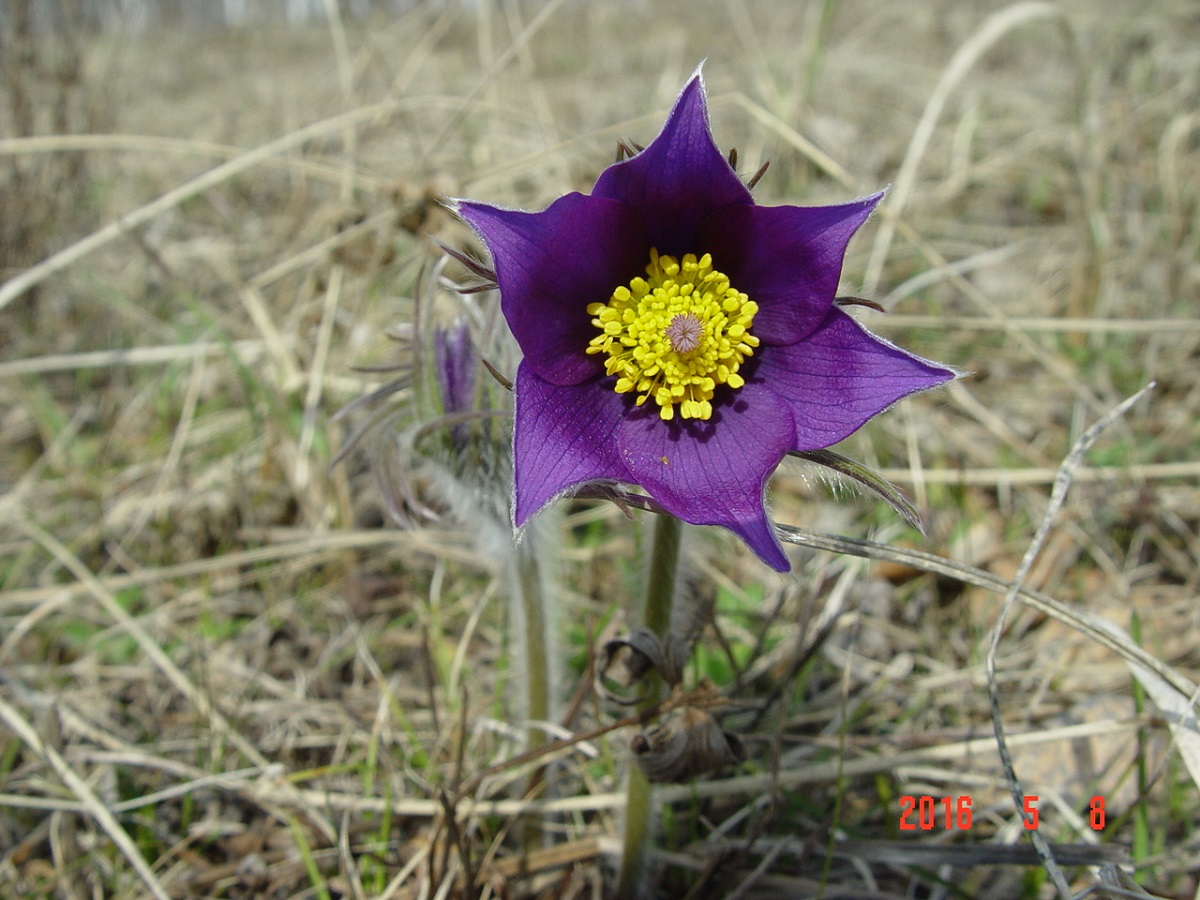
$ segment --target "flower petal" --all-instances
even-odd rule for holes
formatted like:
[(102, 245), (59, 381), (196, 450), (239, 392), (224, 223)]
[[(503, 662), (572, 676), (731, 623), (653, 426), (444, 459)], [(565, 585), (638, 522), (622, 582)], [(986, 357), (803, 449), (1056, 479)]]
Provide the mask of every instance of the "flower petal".
[(794, 425), (789, 407), (770, 390), (749, 382), (724, 402), (714, 404), (712, 419), (663, 422), (654, 409), (628, 416), (617, 428), (617, 443), (630, 476), (668, 511), (691, 524), (725, 526), (739, 535), (767, 564), (778, 571), (788, 571), (789, 563), (765, 513), (764, 493), (767, 480), (794, 441)]
[(491, 254), (499, 285), (503, 313), (528, 363), (541, 378), (559, 385), (578, 384), (605, 372), (602, 357), (585, 353), (589, 340), (597, 334), (586, 308), (589, 303), (607, 301), (615, 288), (642, 272), (648, 259), (648, 245), (634, 211), (612, 200), (573, 193), (561, 197), (543, 211), (534, 213), (504, 209), (469, 201), (459, 201), (458, 211), (483, 239)]
[(909, 353), (872, 334), (839, 309), (832, 308), (818, 328), (804, 340), (788, 346), (763, 346), (756, 351), (757, 362), (748, 377), (767, 387), (790, 405), (795, 421), (795, 442), (790, 450), (803, 451), (823, 448), (842, 440), (874, 416), (907, 395), (936, 386), (955, 377), (955, 372)]
[(714, 266), (729, 276), (731, 283), (760, 306), (752, 331), (763, 343), (788, 344), (804, 338), (822, 323), (836, 296), (846, 244), (883, 197), (882, 192), (846, 204), (820, 207), (776, 206), (737, 206), (712, 214), (700, 225), (696, 245), (713, 256)]
[(572, 487), (591, 481), (632, 481), (618, 454), (614, 434), (626, 410), (626, 399), (595, 381), (573, 386), (557, 386), (537, 377), (527, 359), (518, 365), (515, 387), (516, 405), (514, 427), (514, 523), (518, 528), (555, 496)]
[(649, 241), (645, 249), (654, 246), (663, 254), (680, 255), (689, 252), (702, 253), (695, 243), (696, 226), (708, 213), (726, 206), (752, 204), (752, 197), (716, 145), (710, 129), (703, 83), (698, 71), (682, 90), (659, 135), (642, 151), (632, 158), (612, 165), (601, 174), (593, 190), (593, 196), (610, 198), (634, 206), (642, 218)]

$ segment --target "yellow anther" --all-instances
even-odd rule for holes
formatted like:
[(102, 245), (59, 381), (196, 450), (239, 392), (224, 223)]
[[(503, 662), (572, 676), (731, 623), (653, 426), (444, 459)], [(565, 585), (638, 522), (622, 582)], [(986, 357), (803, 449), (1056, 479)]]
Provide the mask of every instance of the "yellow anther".
[(651, 397), (658, 406), (661, 420), (671, 421), (677, 412), (684, 419), (710, 419), (712, 412), (711, 400), (719, 384), (736, 390), (745, 384), (737, 369), (760, 343), (750, 330), (758, 305), (731, 286), (728, 277), (713, 268), (711, 255), (685, 254), (680, 261), (651, 250), (645, 278), (636, 276), (627, 286), (616, 286), (607, 304), (591, 303), (586, 309), (600, 333), (589, 342), (588, 354), (606, 354), (605, 372), (618, 376), (613, 389), (618, 393), (637, 392), (636, 405), (641, 406)]

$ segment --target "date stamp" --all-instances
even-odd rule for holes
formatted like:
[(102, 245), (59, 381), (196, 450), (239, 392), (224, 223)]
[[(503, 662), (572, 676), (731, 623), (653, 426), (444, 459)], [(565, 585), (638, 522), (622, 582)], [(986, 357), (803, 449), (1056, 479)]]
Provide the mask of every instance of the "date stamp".
[[(941, 797), (904, 795), (899, 798), (900, 808), (899, 831), (968, 830), (972, 827), (972, 798), (968, 795), (946, 796)], [(1105, 799), (1101, 794), (1090, 797), (1087, 813), (1089, 826), (1095, 831), (1102, 831), (1106, 823), (1106, 812)], [(1025, 795), (1022, 799), (1022, 816), (1026, 830), (1036, 830), (1040, 824), (1039, 795)]]

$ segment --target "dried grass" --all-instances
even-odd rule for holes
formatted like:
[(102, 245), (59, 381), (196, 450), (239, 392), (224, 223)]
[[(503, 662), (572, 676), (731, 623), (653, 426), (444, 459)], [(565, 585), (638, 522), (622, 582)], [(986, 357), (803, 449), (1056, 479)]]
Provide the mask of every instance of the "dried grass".
[[(419, 273), (438, 253), (428, 234), (462, 247), (471, 239), (432, 200), (445, 192), (535, 207), (570, 189), (587, 189), (617, 138), (647, 139), (679, 85), (704, 56), (717, 133), (750, 168), (773, 161), (757, 192), (763, 202), (827, 202), (896, 182), (889, 202), (851, 250), (846, 288), (878, 297), (891, 315), (865, 314), (872, 328), (974, 375), (893, 410), (844, 448), (912, 490), (930, 530), (924, 541), (872, 503), (789, 468), (775, 478), (773, 513), (791, 527), (796, 574), (777, 579), (720, 535), (690, 535), (688, 565), (720, 598), (692, 674), (713, 677), (741, 706), (725, 723), (751, 751), (745, 771), (658, 792), (662, 813), (656, 896), (1054, 897), (1046, 863), (1031, 857), (989, 721), (987, 645), (1062, 460), (1088, 426), (1153, 379), (1157, 388), (1102, 436), (1083, 464), (999, 637), (991, 682), (1023, 794), (1040, 796), (1040, 827), (1072, 892), (1136, 897), (1112, 861), (1130, 861), (1147, 891), (1191, 898), (1200, 890), (1197, 786), (1184, 763), (1194, 738), (1200, 477), (1200, 264), (1200, 22), (1186, 0), (1164, 0), (1139, 12), (1116, 2), (870, 4), (672, 1), (661, 4), (488, 3), (312, 29), (84, 36), (84, 73), (56, 87), (96, 119), (12, 129), (0, 142), (6, 248), (0, 314), (0, 892), (19, 896), (603, 897), (617, 850), (629, 731), (591, 695), (587, 659), (637, 593), (641, 521), (604, 504), (572, 503), (562, 525), (563, 712), (537, 797), (519, 796), (540, 760), (520, 757), (525, 730), (505, 703), (515, 675), (496, 570), (466, 535), (438, 523), (394, 531), (362, 458), (329, 467), (358, 422), (332, 413), (379, 384), (353, 367), (390, 359), (384, 330), (410, 319)], [(913, 834), (899, 829), (903, 797), (971, 798), (972, 825)], [(5, 110), (23, 109), (19, 90), (55, 88), (20, 69), (5, 81)], [(546, 846), (523, 857), (521, 831), (536, 815)], [(1105, 828), (1091, 828), (1089, 800), (1106, 799)], [(36, 216), (57, 209), (51, 237)]]

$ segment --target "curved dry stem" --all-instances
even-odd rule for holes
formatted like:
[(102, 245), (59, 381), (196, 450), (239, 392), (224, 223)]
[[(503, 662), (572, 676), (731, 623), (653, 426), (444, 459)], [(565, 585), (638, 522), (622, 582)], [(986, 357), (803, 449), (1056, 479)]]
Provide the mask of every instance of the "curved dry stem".
[(169, 900), (170, 895), (158, 879), (153, 870), (122, 826), (83, 778), (78, 775), (58, 752), (41, 738), (33, 727), (0, 696), (0, 720), (36, 755), (41, 758), (63, 783), (78, 799), (84, 812), (92, 816), (129, 862), (151, 895), (159, 900)]
[[(992, 46), (1012, 31), (1026, 24), (1043, 19), (1057, 19), (1070, 36), (1067, 14), (1056, 4), (1044, 2), (1026, 2), (1011, 6), (991, 16), (968, 41), (959, 48), (944, 71), (927, 104), (913, 134), (887, 201), (892, 211), (897, 215), (903, 210), (913, 190), (917, 168), (932, 138), (934, 129), (953, 91), (970, 70)], [(869, 295), (875, 292), (896, 228), (894, 219), (885, 219), (877, 235), (864, 279), (864, 293)]]
[[(1004, 594), (1010, 589), (1011, 583), (987, 571), (923, 551), (891, 546), (864, 539), (817, 533), (786, 525), (776, 525), (780, 538), (794, 544), (835, 553), (842, 553), (882, 561), (894, 562), (925, 572), (949, 578), (999, 594)], [(1120, 656), (1127, 661), (1145, 666), (1186, 696), (1192, 696), (1197, 688), (1190, 680), (1128, 640), (1111, 632), (1103, 622), (1083, 611), (1071, 608), (1044, 594), (1022, 587), (1016, 594), (1017, 599), (1041, 613), (1053, 618)]]
[(1066, 498), (1075, 469), (1082, 463), (1084, 455), (1103, 431), (1154, 387), (1152, 383), (1124, 401), (1083, 433), (1061, 464), (1046, 511), (1020, 563), (1016, 574), (1005, 596), (991, 634), (985, 661), (992, 724), (998, 750), (1015, 808), (1019, 810), (1041, 862), (1061, 896), (1066, 900), (1071, 897), (1071, 891), (1047, 841), (1036, 828), (1036, 820), (1023, 810), (1023, 791), (1009, 750), (1001, 713), (996, 672), (996, 658), (1008, 616), (1024, 581), (1032, 567)]
[(0, 286), (0, 309), (49, 277), (161, 214), (218, 185), (296, 147), (355, 124), (379, 119), (418, 105), (410, 99), (386, 101), (366, 106), (317, 122), (253, 149), (186, 182), (29, 268)]

